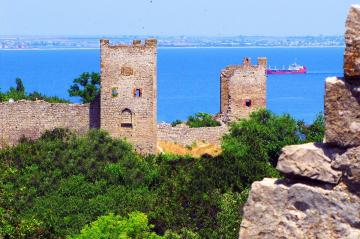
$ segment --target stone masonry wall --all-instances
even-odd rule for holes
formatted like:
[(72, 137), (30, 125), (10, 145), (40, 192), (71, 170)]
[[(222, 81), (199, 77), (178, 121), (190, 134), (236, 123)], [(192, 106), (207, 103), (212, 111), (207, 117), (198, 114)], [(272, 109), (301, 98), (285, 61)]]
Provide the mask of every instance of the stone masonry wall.
[(225, 122), (248, 117), (251, 112), (261, 108), (266, 108), (266, 76), (267, 58), (258, 58), (258, 65), (252, 65), (249, 58), (245, 58), (242, 65), (229, 66), (222, 70), (221, 74), (220, 83), (221, 87), (220, 100), (221, 101), (220, 112)]
[(157, 43), (155, 39), (147, 39), (143, 45), (140, 40), (134, 40), (133, 45), (110, 45), (108, 40), (101, 40), (101, 78), (102, 82), (101, 87), (101, 112), (100, 127), (109, 132), (111, 136), (128, 139), (140, 153), (155, 153), (157, 141), (157, 73)]
[(76, 104), (54, 103), (49, 103), (41, 100), (37, 101), (31, 101), (21, 100), (11, 103), (0, 103), (0, 147), (7, 145), (13, 145), (17, 143), (19, 139), (23, 136), (33, 139), (39, 138), (45, 130), (50, 130), (56, 128), (69, 128), (81, 134), (87, 132), (89, 128), (89, 104), (80, 105)]
[(158, 124), (158, 141), (165, 141), (172, 142), (180, 144), (184, 146), (190, 145), (194, 142), (199, 141), (204, 141), (212, 144), (219, 145), (221, 144), (221, 139), (224, 134), (228, 132), (228, 126), (224, 125), (216, 127), (208, 127), (194, 128), (190, 128), (186, 125), (181, 124), (173, 127), (169, 124), (163, 123), (165, 124)]

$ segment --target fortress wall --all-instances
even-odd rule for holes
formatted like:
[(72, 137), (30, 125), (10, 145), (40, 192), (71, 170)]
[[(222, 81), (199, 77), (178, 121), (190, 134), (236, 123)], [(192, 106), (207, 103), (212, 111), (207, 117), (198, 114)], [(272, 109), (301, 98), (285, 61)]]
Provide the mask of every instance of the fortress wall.
[(41, 100), (37, 101), (31, 101), (21, 100), (11, 103), (0, 103), (0, 147), (7, 145), (15, 145), (22, 136), (33, 139), (40, 137), (43, 132), (47, 130), (51, 130), (55, 128), (68, 128), (74, 130), (80, 134), (85, 133), (88, 131), (90, 125), (89, 120), (89, 105), (87, 104), (79, 105), (81, 104), (49, 103)]
[(224, 125), (216, 127), (208, 127), (194, 128), (190, 128), (186, 125), (181, 124), (173, 127), (169, 124), (158, 124), (158, 141), (163, 141), (174, 142), (183, 145), (183, 146), (190, 145), (194, 142), (199, 141), (205, 141), (212, 144), (221, 145), (221, 139), (224, 134), (228, 132), (228, 126)]

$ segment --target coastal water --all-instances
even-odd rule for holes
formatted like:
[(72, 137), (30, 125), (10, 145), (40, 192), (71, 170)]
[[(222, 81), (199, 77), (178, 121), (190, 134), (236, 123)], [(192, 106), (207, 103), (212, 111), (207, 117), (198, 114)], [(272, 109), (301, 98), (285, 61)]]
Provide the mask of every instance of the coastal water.
[[(295, 61), (307, 66), (309, 73), (305, 75), (269, 75), (267, 83), (267, 108), (278, 114), (283, 113), (289, 113), (296, 118), (311, 122), (319, 112), (323, 111), (325, 78), (331, 76), (342, 76), (343, 48), (159, 48), (158, 53), (158, 121), (170, 122), (176, 119), (183, 119), (196, 112), (218, 113), (220, 106), (220, 85), (219, 78), (220, 70), (229, 64), (241, 64), (243, 57), (250, 56), (255, 64), (257, 57), (266, 56), (271, 66), (285, 67)], [(27, 91), (38, 91), (48, 95), (55, 95), (68, 99), (79, 103), (79, 99), (69, 97), (67, 91), (74, 78), (86, 71), (99, 71), (99, 50), (32, 50), (10, 51), (1, 50), (0, 55), (0, 90), (4, 91), (15, 84), (15, 77), (22, 78)]]

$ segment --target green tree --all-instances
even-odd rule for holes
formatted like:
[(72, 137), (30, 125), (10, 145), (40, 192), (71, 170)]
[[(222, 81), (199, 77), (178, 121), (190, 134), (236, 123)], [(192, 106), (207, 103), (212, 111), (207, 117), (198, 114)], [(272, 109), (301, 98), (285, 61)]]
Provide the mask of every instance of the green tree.
[(93, 72), (91, 73), (87, 72), (83, 72), (78, 78), (74, 79), (73, 84), (68, 91), (70, 96), (78, 96), (82, 99), (82, 103), (89, 103), (93, 101), (99, 93), (100, 91), (100, 75), (101, 74)]
[(190, 116), (189, 115), (188, 120), (186, 123), (190, 128), (205, 127), (211, 127), (220, 126), (221, 124), (220, 122), (213, 119), (212, 116), (212, 115), (206, 113), (200, 112), (192, 116)]
[(304, 121), (299, 121), (298, 123), (299, 131), (302, 137), (304, 142), (322, 142), (324, 137), (325, 129), (325, 124), (324, 117), (322, 113), (319, 113), (313, 123), (309, 125), (306, 125)]
[(150, 230), (154, 227), (151, 225), (149, 225), (147, 216), (143, 213), (137, 212), (132, 212), (125, 218), (119, 216), (111, 213), (105, 216), (101, 216), (95, 221), (86, 226), (82, 229), (80, 234), (75, 236), (69, 236), (68, 239), (129, 239), (163, 239), (164, 237), (158, 235)]
[(282, 148), (287, 145), (303, 143), (302, 142), (299, 136), (299, 131), (297, 121), (287, 114), (277, 116), (267, 110), (259, 110), (259, 111), (252, 113), (248, 120), (241, 120), (233, 124), (230, 130), (230, 134), (224, 137), (223, 146), (225, 156), (228, 155), (232, 157), (243, 158), (243, 153), (247, 154), (247, 160), (251, 160), (251, 159), (264, 162), (269, 163), (275, 167)]
[(35, 91), (27, 94), (25, 91), (25, 87), (21, 79), (20, 78), (16, 78), (16, 87), (10, 87), (10, 89), (6, 92), (2, 93), (1, 91), (0, 94), (0, 102), (8, 101), (12, 99), (16, 101), (25, 99), (26, 100), (33, 100), (31, 101), (39, 100), (43, 100), (52, 103), (69, 103), (69, 101), (60, 98), (55, 96), (47, 96)]
[(16, 78), (16, 91), (21, 92), (25, 92), (25, 88), (24, 86), (21, 78)]

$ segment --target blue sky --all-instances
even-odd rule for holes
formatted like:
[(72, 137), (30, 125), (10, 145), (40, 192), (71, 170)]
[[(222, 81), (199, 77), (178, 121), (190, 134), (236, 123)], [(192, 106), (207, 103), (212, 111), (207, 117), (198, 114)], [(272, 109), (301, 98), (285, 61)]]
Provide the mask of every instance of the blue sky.
[(211, 36), (254, 35), (280, 36), (293, 35), (336, 35), (343, 34), (345, 19), (350, 5), (358, 2), (351, 0), (233, 0), (96, 0), (0, 0), (0, 35), (204, 35)]

